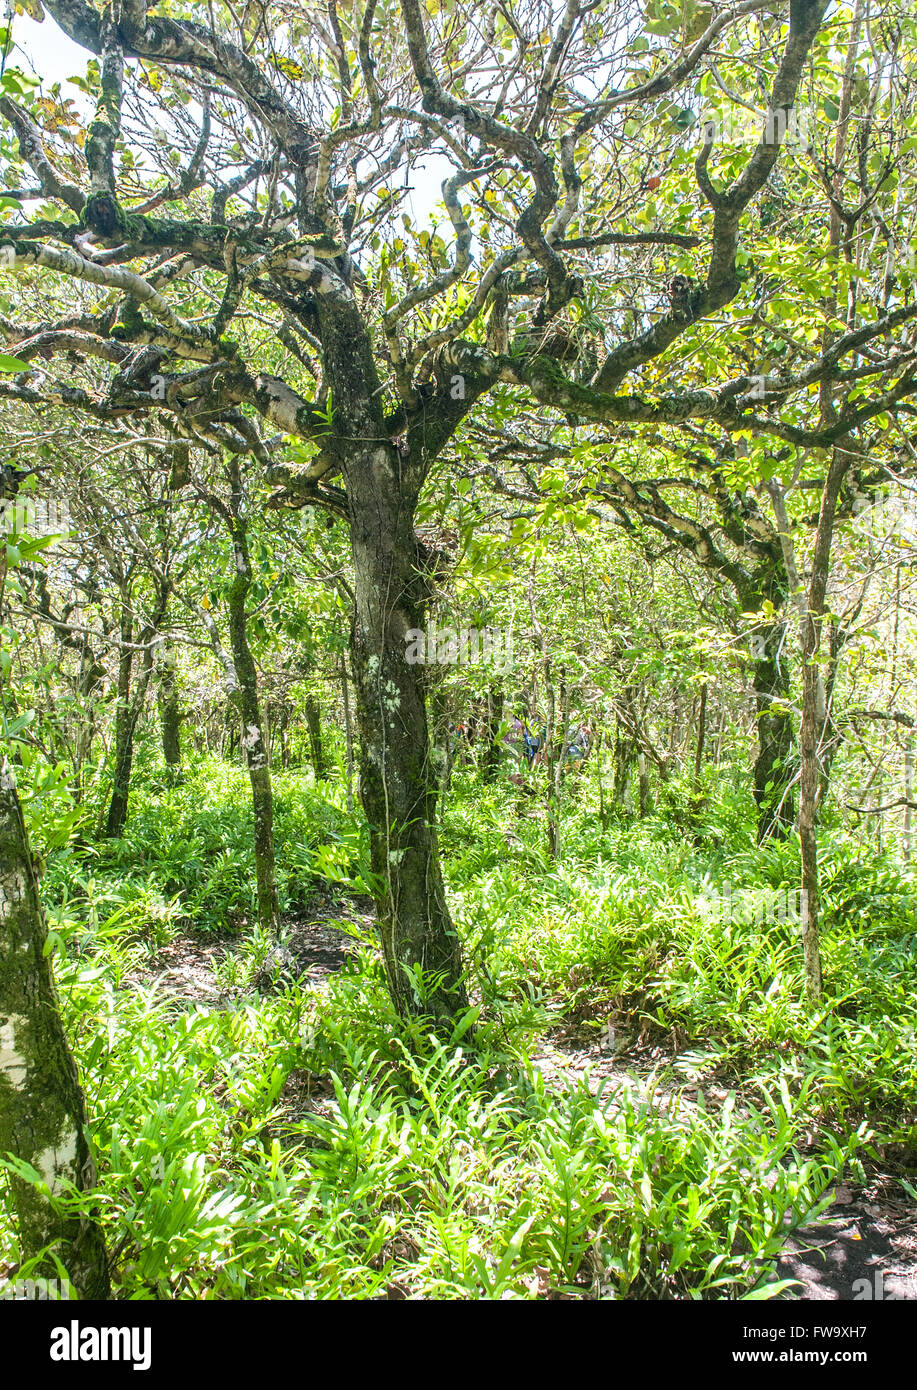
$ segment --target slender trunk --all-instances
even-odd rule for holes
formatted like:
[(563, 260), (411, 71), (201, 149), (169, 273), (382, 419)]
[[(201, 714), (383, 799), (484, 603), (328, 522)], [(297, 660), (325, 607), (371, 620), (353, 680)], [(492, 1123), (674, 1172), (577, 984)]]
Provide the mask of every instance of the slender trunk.
[(550, 835), (549, 848), (553, 858), (559, 859), (561, 851), (561, 793), (569, 735), (570, 693), (562, 667), (560, 673), (561, 718), (560, 738), (556, 742), (557, 755), (555, 759), (550, 787), (549, 816), (549, 831)]
[[(251, 577), (246, 524), (235, 507), (233, 516), (232, 537), (234, 568), (228, 596), (229, 634), (236, 683), (235, 702), (241, 718), (241, 742), (251, 785), (254, 821), (254, 845), (259, 923), (263, 932), (272, 937), (278, 934), (280, 923), (275, 861), (272, 782), (265, 743), (255, 664), (248, 639), (246, 603)], [(234, 496), (238, 497), (237, 465), (233, 472)]]
[[(95, 1175), (87, 1138), (85, 1105), (75, 1064), (63, 1030), (46, 942), (47, 934), (32, 857), (10, 765), (4, 757), (0, 771), (0, 1154), (8, 1153), (37, 1170), (52, 1195), (59, 1195), (67, 1180), (83, 1191), (92, 1187)], [(95, 1219), (60, 1215), (43, 1191), (15, 1175), (9, 1179), (17, 1221), (21, 1260), (31, 1259), (47, 1248), (60, 1258), (78, 1298), (107, 1300), (110, 1291), (105, 1241)], [(58, 1269), (48, 1257), (36, 1269), (41, 1277), (57, 1277)]]
[[(232, 575), (227, 598), (230, 651), (224, 648), (217, 623), (207, 607), (200, 610), (214, 653), (223, 671), (223, 686), (229, 704), (238, 713), (241, 727), (239, 737), (251, 786), (254, 824), (254, 848), (259, 924), (266, 936), (274, 937), (279, 933), (280, 918), (276, 879), (273, 821), (273, 793), (258, 690), (257, 672), (247, 633), (247, 599), (251, 581), (251, 571), (246, 520), (242, 510), (242, 478), (238, 460), (234, 455), (229, 462), (230, 505), (213, 502), (228, 529), (232, 545)], [(235, 730), (227, 728), (231, 748), (235, 747)]]
[(708, 688), (706, 680), (701, 687), (698, 713), (694, 773), (694, 782), (695, 790), (699, 790), (702, 770), (706, 729), (706, 713)]
[(817, 743), (817, 696), (814, 663), (814, 638), (804, 637), (803, 703), (800, 730), (800, 781), (799, 828), (802, 869), (802, 934), (806, 991), (811, 1003), (817, 1004), (821, 996), (822, 980), (819, 940), (819, 909), (816, 830), (816, 801), (818, 782)]
[(614, 758), (613, 803), (616, 809), (626, 809), (631, 772), (636, 756), (636, 744), (619, 715), (616, 715), (616, 724)]
[(481, 766), (482, 780), (487, 783), (493, 782), (496, 778), (501, 763), (502, 747), (500, 732), (502, 726), (504, 698), (502, 691), (492, 687), (488, 694), (486, 739), (487, 743)]
[(327, 774), (324, 757), (320, 712), (318, 702), (313, 694), (307, 694), (305, 701), (305, 712), (310, 748), (310, 752), (316, 783), (327, 779)]
[(285, 703), (278, 717), (277, 734), (280, 751), (280, 761), (281, 767), (284, 771), (288, 769), (290, 760), (289, 737), (290, 707)]
[(564, 676), (561, 670), (561, 735), (559, 751), (556, 729), (556, 699), (549, 648), (537, 611), (535, 600), (536, 565), (533, 558), (528, 587), (528, 602), (533, 631), (540, 656), (546, 706), (546, 721), (542, 759), (546, 767), (546, 799), (548, 851), (552, 858), (557, 858), (560, 844), (559, 797), (567, 732), (568, 706)]
[(794, 818), (794, 799), (792, 789), (794, 771), (792, 763), (793, 723), (789, 710), (789, 665), (780, 655), (786, 624), (778, 623), (759, 635), (758, 657), (754, 665), (754, 691), (758, 748), (753, 771), (753, 789), (758, 812), (757, 838), (760, 845), (769, 837), (783, 838), (790, 832)]
[(801, 622), (801, 642), (803, 665), (803, 695), (800, 731), (800, 764), (799, 829), (802, 863), (802, 931), (806, 988), (811, 1003), (817, 1003), (821, 996), (822, 978), (819, 942), (819, 889), (817, 863), (816, 822), (819, 786), (818, 742), (824, 723), (824, 696), (819, 667), (820, 647), (836, 507), (842, 483), (852, 461), (852, 455), (839, 446), (834, 447), (822, 496), (809, 585), (807, 610)]
[(439, 802), (442, 815), (445, 808), (445, 800), (451, 789), (451, 781), (454, 770), (455, 762), (459, 746), (458, 740), (459, 736), (451, 734), (447, 724), (441, 733), (441, 743), (439, 751), (441, 755), (441, 774), (440, 781)]
[(607, 779), (605, 773), (605, 738), (604, 715), (603, 722), (598, 734), (596, 744), (596, 761), (599, 772), (598, 782), (599, 798), (599, 808), (600, 824), (603, 831), (607, 829), (608, 817), (608, 810), (605, 797)]
[(122, 833), (127, 817), (133, 750), (134, 721), (131, 694), (133, 659), (133, 622), (129, 598), (122, 598), (120, 621), (120, 635), (121, 645), (118, 668), (118, 693), (115, 723), (114, 775), (105, 831), (107, 838), (116, 838)]
[(638, 750), (637, 756), (639, 807), (638, 814), (641, 819), (647, 814), (650, 802), (650, 783), (646, 756), (642, 750)]
[(884, 770), (880, 764), (875, 783), (875, 794), (876, 804), (874, 809), (875, 813), (874, 820), (876, 829), (875, 838), (875, 847), (877, 856), (881, 856), (883, 849), (883, 815), (881, 811), (885, 798), (884, 783)]
[(828, 795), (833, 764), (839, 750), (843, 736), (834, 719), (833, 710), (834, 691), (841, 658), (851, 627), (859, 616), (863, 601), (863, 597), (845, 617), (843, 625), (836, 617), (831, 619), (830, 630), (828, 672), (823, 681), (824, 693), (823, 724), (819, 739), (819, 781), (816, 810), (820, 816)]
[(158, 699), (161, 725), (163, 757), (167, 767), (178, 777), (181, 772), (181, 752), (180, 729), (181, 719), (176, 672), (176, 665), (174, 651), (170, 645), (166, 645), (163, 651), (160, 665)]
[[(801, 618), (801, 650), (803, 666), (803, 696), (800, 729), (800, 762), (799, 829), (802, 865), (802, 933), (806, 992), (811, 1006), (819, 1002), (822, 990), (822, 973), (819, 940), (819, 887), (817, 861), (816, 822), (819, 793), (819, 743), (826, 721), (826, 698), (819, 660), (835, 516), (840, 489), (855, 457), (843, 446), (850, 443), (848, 436), (833, 446), (822, 495), (814, 546), (806, 609)], [(827, 351), (835, 335), (830, 323), (837, 313), (838, 263), (843, 233), (841, 210), (845, 154), (863, 8), (862, 0), (854, 0), (850, 38), (848, 43), (835, 137), (833, 192), (829, 222), (828, 249), (835, 266), (832, 290), (825, 301), (826, 317), (822, 345)], [(819, 417), (824, 426), (837, 417), (830, 384), (824, 378), (819, 389)], [(848, 310), (848, 328), (853, 326), (853, 309)]]
[(436, 822), (437, 788), (431, 761), (423, 663), (409, 661), (410, 632), (423, 631), (427, 593), (424, 562), (412, 530), (417, 497), (395, 483), (401, 464), (397, 449), (382, 444), (367, 457), (349, 460), (348, 491), (352, 517), (350, 530), (355, 582), (351, 656), (361, 748), (360, 793), (369, 828), (373, 881), (386, 976), (392, 1000), (402, 1015), (430, 1015), (446, 1023), (467, 1008), (460, 943), (448, 913), (439, 861)]
[(168, 582), (158, 588), (157, 600), (150, 620), (139, 636), (138, 645), (143, 651), (141, 670), (132, 694), (131, 687), (133, 664), (131, 593), (129, 587), (122, 596), (121, 621), (121, 650), (119, 660), (118, 704), (116, 719), (115, 773), (105, 835), (113, 839), (121, 834), (126, 823), (136, 729), (143, 709), (153, 669), (154, 639), (165, 618), (170, 592)]
[(94, 659), (89, 659), (84, 648), (80, 654), (80, 670), (77, 689), (79, 700), (73, 764), (74, 768), (73, 789), (74, 802), (81, 805), (84, 794), (84, 771), (92, 756), (93, 743), (96, 732), (95, 705), (95, 693), (100, 681), (106, 674)]
[(903, 844), (903, 857), (905, 863), (910, 863), (913, 853), (913, 821), (914, 799), (914, 763), (913, 740), (908, 738), (905, 749), (904, 760), (904, 788), (905, 802)]
[(262, 736), (265, 759), (265, 764), (269, 770), (273, 768), (273, 736), (269, 709), (262, 712)]
[(352, 813), (354, 809), (354, 744), (349, 682), (345, 657), (342, 652), (340, 660), (340, 665), (345, 736), (345, 765), (347, 804), (348, 812)]

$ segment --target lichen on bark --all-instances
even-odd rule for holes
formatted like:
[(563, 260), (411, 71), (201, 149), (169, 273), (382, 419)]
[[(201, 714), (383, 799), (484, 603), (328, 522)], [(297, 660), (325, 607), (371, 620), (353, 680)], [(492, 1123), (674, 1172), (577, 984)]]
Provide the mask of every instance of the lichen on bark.
[(0, 783), (0, 1155), (10, 1154), (38, 1172), (38, 1183), (11, 1172), (9, 1180), (21, 1260), (42, 1256), (36, 1272), (53, 1277), (59, 1272), (48, 1252), (53, 1251), (61, 1260), (79, 1297), (92, 1299), (107, 1298), (110, 1290), (104, 1240), (96, 1220), (67, 1214), (54, 1201), (71, 1182), (77, 1189), (91, 1188), (95, 1175), (88, 1142), (85, 1105), (73, 1056), (64, 1033), (46, 944), (47, 932), (25, 825), (9, 765), (6, 761)]

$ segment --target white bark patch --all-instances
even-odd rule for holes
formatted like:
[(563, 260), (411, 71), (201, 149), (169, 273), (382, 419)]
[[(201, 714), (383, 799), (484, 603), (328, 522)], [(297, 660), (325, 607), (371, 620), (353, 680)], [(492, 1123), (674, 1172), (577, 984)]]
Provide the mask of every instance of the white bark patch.
[(16, 780), (12, 767), (5, 756), (0, 764), (0, 788), (4, 791), (13, 791), (16, 787)]
[(20, 1090), (25, 1086), (27, 1071), (27, 1062), (25, 1057), (15, 1049), (15, 1031), (17, 1026), (24, 1026), (28, 1023), (25, 1017), (14, 1014), (0, 1022), (0, 1073), (5, 1074), (13, 1090)]
[(47, 1184), (52, 1194), (62, 1189), (64, 1178), (75, 1182), (77, 1177), (76, 1162), (78, 1143), (78, 1134), (75, 1126), (70, 1132), (65, 1134), (59, 1142), (43, 1151), (34, 1159), (33, 1165)]
[(289, 433), (297, 433), (297, 413), (306, 403), (284, 383), (275, 379), (259, 375), (256, 380), (256, 387), (265, 391), (270, 399), (266, 413), (270, 421)]
[(28, 891), (28, 882), (20, 866), (17, 865), (7, 873), (5, 885), (0, 885), (0, 909), (10, 906), (15, 907), (26, 899)]

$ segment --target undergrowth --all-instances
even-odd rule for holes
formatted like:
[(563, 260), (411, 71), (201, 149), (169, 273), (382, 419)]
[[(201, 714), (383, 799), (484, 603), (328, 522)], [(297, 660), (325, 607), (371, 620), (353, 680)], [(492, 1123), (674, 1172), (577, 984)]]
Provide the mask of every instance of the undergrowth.
[[(100, 1168), (98, 1187), (84, 1198), (104, 1220), (119, 1297), (130, 1298), (597, 1298), (757, 1298), (779, 1293), (774, 1262), (790, 1231), (825, 1206), (834, 1182), (884, 1143), (914, 1150), (917, 1079), (913, 1028), (917, 973), (917, 920), (912, 885), (890, 861), (865, 862), (827, 833), (821, 842), (826, 1000), (818, 1017), (804, 1009), (799, 941), (792, 913), (772, 910), (798, 883), (798, 849), (792, 841), (757, 848), (734, 804), (724, 807), (720, 840), (680, 836), (663, 818), (603, 824), (590, 810), (565, 811), (562, 861), (549, 860), (540, 805), (458, 770), (442, 833), (449, 898), (466, 946), (473, 1008), (447, 1039), (393, 1016), (373, 938), (361, 933), (346, 968), (318, 987), (280, 977), (263, 996), (250, 984), (266, 953), (253, 930), (247, 789), (240, 773), (210, 759), (196, 764), (183, 786), (138, 791), (124, 839), (112, 845), (49, 845), (44, 890), (66, 1025), (79, 1061)], [(284, 911), (306, 914), (316, 887), (345, 895), (364, 886), (366, 837), (337, 790), (292, 774), (277, 776), (277, 840)], [(227, 995), (216, 1008), (171, 996), (155, 983), (157, 955), (180, 937), (220, 942)], [(613, 1024), (620, 1054), (611, 1073), (559, 1081), (537, 1065), (546, 1033), (574, 1027), (601, 1058), (601, 1030)], [(15, 1266), (15, 1236), (0, 1214), (0, 1258)], [(708, 1103), (698, 1085), (715, 1076), (726, 1099)]]

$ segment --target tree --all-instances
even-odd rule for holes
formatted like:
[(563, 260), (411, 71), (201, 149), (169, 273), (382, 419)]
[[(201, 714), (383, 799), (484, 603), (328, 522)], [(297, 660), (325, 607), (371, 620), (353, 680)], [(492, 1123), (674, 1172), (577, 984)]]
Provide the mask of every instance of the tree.
[(248, 634), (248, 595), (253, 581), (249, 540), (249, 519), (245, 506), (242, 471), (238, 456), (230, 455), (228, 463), (228, 496), (224, 499), (206, 487), (198, 489), (212, 511), (221, 519), (230, 540), (230, 575), (225, 589), (230, 639), (228, 650), (224, 647), (215, 618), (206, 606), (201, 610), (215, 654), (223, 670), (224, 688), (228, 699), (240, 718), (240, 740), (251, 785), (254, 823), (254, 847), (260, 928), (271, 938), (279, 934), (280, 918), (275, 869), (273, 790), (255, 662)]
[(79, 1298), (106, 1299), (109, 1289), (106, 1249), (100, 1229), (93, 1219), (62, 1215), (52, 1199), (64, 1196), (67, 1182), (84, 1191), (94, 1185), (94, 1171), (87, 1135), (85, 1104), (73, 1059), (63, 1030), (46, 945), (46, 927), (39, 899), (37, 882), (11, 765), (4, 755), (0, 769), (0, 1153), (32, 1168), (38, 1177), (35, 1182), (19, 1167), (9, 1175), (18, 1223), (18, 1233), (23, 1260), (41, 1256), (38, 1273), (55, 1276), (58, 1268), (45, 1252), (53, 1252), (63, 1263)]
[[(743, 221), (777, 174), (804, 75), (813, 102), (831, 85), (834, 36), (820, 32), (828, 0), (745, 0), (735, 5), (695, 6), (642, 27), (613, 5), (564, 4), (546, 29), (540, 8), (489, 12), (483, 30), (453, 3), (425, 15), (419, 0), (400, 0), (400, 24), (375, 0), (346, 14), (330, 0), (326, 23), (283, 5), (210, 20), (150, 13), (141, 0), (95, 10), (82, 0), (49, 0), (47, 8), (68, 35), (100, 58), (100, 92), (81, 158), (75, 132), (50, 132), (37, 111), (5, 97), (1, 106), (46, 198), (65, 213), (5, 225), (1, 249), (8, 269), (99, 288), (95, 312), (10, 331), (18, 354), (78, 352), (93, 362), (82, 382), (19, 379), (2, 388), (7, 397), (115, 419), (140, 412), (165, 417), (176, 433), (260, 458), (289, 504), (324, 507), (348, 522), (355, 583), (351, 654), (378, 913), (389, 988), (399, 1009), (451, 1019), (467, 1005), (459, 944), (447, 910), (438, 860), (423, 671), (404, 660), (406, 632), (421, 627), (439, 558), (415, 534), (416, 509), (433, 463), (486, 393), (533, 399), (564, 418), (686, 435), (694, 431), (829, 450), (914, 394), (915, 370), (903, 332), (917, 308), (884, 306), (783, 372), (749, 373), (742, 343), (750, 282), (742, 249)], [(767, 90), (764, 113), (748, 154), (728, 147), (700, 116), (716, 63), (715, 45), (750, 91)], [(398, 179), (433, 154), (452, 165), (441, 187), (453, 245), (402, 213)], [(645, 207), (663, 176), (646, 174), (667, 144), (685, 193), (672, 192), (668, 231), (655, 226)], [(598, 267), (610, 294), (600, 340), (589, 343), (577, 317)], [(685, 368), (714, 320), (720, 337), (700, 382)], [(812, 418), (806, 402), (811, 385), (840, 398), (834, 418)], [(636, 303), (621, 270), (630, 256), (653, 268)], [(703, 129), (691, 185), (682, 131)], [(885, 129), (874, 133), (880, 164), (864, 177), (882, 189)], [(666, 257), (692, 253), (691, 272), (667, 276)], [(185, 171), (176, 180), (167, 150), (186, 144)], [(889, 254), (898, 229), (886, 223)]]
[[(89, 1146), (84, 1099), (75, 1064), (63, 1028), (54, 984), (36, 872), (16, 787), (15, 773), (6, 750), (0, 750), (0, 1157), (6, 1159), (23, 1261), (37, 1259), (37, 1271), (41, 1276), (57, 1275), (53, 1255), (62, 1260), (78, 1298), (107, 1298), (109, 1290), (107, 1255), (101, 1229), (93, 1219), (64, 1213), (56, 1200), (64, 1196), (69, 1183), (82, 1192), (92, 1187), (95, 1173)], [(0, 555), (0, 599), (3, 593), (8, 553), (5, 538)]]

